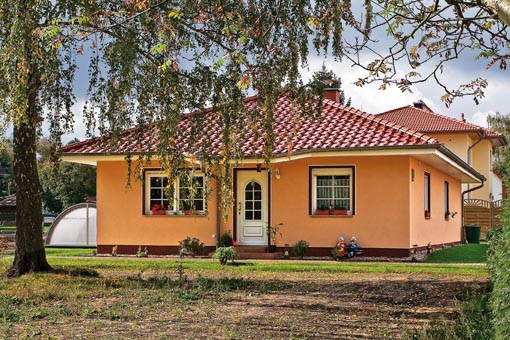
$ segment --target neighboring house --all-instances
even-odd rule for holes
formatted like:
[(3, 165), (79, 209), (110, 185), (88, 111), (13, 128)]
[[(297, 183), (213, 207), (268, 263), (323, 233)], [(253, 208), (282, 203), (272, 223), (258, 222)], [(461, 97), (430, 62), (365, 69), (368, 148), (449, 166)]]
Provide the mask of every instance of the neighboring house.
[[(299, 115), (287, 97), (282, 94), (277, 103), (273, 127), (276, 138), (270, 172), (263, 160), (264, 140), (255, 136), (263, 134), (260, 125), (249, 125), (235, 137), (243, 157), (231, 173), (235, 200), (225, 221), (219, 212), (220, 186), (216, 178), (211, 178), (213, 191), (208, 200), (201, 197), (206, 179), (197, 167), (193, 179), (197, 193), (194, 198), (195, 214), (181, 215), (181, 206), (186, 198), (187, 184), (179, 179), (174, 184), (176, 195), (169, 200), (163, 195), (167, 180), (156, 159), (142, 170), (143, 181), (135, 181), (130, 188), (126, 188), (127, 169), (125, 154), (135, 155), (141, 150), (155, 150), (158, 142), (151, 125), (126, 131), (115, 150), (108, 148), (108, 138), (87, 140), (62, 148), (62, 160), (97, 165), (97, 235), (98, 253), (110, 253), (114, 247), (117, 252), (135, 254), (139, 246), (148, 247), (150, 254), (177, 253), (177, 243), (188, 236), (196, 237), (206, 244), (208, 250), (213, 250), (220, 235), (229, 230), (240, 245), (267, 247), (269, 243), (266, 231), (267, 226), (282, 223), (282, 237), (277, 239), (278, 249), (302, 239), (310, 243), (309, 255), (329, 256), (339, 237), (343, 236), (348, 240), (355, 235), (366, 256), (409, 256), (415, 247), (423, 249), (429, 244), (433, 246), (459, 243), (461, 239), (461, 183), (481, 184), (483, 176), (434, 138), (327, 99), (318, 119)], [(183, 116), (177, 130), (182, 132), (175, 143), (188, 155), (196, 154), (205, 148), (211, 155), (221, 155), (222, 119), (212, 109), (203, 112)], [(201, 119), (205, 128), (195, 130), (196, 147), (190, 147), (188, 143), (195, 119)], [(173, 206), (163, 215), (156, 215), (151, 211), (155, 204)], [(247, 110), (258, 110), (256, 96), (245, 99)], [(142, 144), (133, 137), (141, 134)], [(209, 141), (206, 147), (200, 141)]]
[[(459, 120), (434, 113), (422, 100), (410, 105), (398, 108), (375, 115), (379, 118), (396, 123), (435, 138), (485, 177), (484, 186), (468, 193), (465, 198), (488, 200), (497, 200), (502, 198), (500, 195), (501, 191), (497, 189), (500, 180), (493, 175), (492, 166), (492, 150), (496, 147), (507, 145), (508, 141), (503, 135), (495, 131), (466, 122), (464, 118)], [(463, 190), (473, 189), (479, 185), (464, 184)]]
[(0, 225), (7, 225), (11, 226), (16, 225), (16, 194), (11, 195), (0, 198)]
[(491, 173), (491, 189), (492, 199), (496, 201), (496, 200), (500, 200), (506, 198), (505, 187), (504, 189), (503, 181), (504, 181), (500, 174), (494, 170)]

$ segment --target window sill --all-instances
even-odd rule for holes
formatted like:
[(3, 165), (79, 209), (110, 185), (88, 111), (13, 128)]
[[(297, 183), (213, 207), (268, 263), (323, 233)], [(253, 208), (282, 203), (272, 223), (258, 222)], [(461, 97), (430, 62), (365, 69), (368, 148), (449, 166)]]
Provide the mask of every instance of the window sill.
[(321, 218), (326, 217), (332, 217), (336, 218), (338, 217), (343, 218), (348, 217), (352, 217), (356, 216), (354, 214), (344, 215), (329, 215), (313, 214), (309, 214), (310, 217), (317, 217)]
[(203, 217), (207, 216), (207, 212), (199, 212), (191, 213), (175, 212), (171, 212), (167, 211), (166, 213), (162, 214), (153, 214), (152, 212), (146, 213), (145, 212), (144, 216), (156, 216), (163, 217), (161, 216), (172, 217), (180, 217), (184, 216), (184, 217), (188, 216), (199, 217)]

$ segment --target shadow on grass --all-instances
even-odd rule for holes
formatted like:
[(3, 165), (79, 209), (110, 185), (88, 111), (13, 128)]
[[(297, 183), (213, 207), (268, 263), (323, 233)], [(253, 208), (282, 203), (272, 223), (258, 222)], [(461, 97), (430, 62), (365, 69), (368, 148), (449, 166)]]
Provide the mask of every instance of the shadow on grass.
[(239, 267), (251, 266), (254, 266), (254, 263), (240, 262), (231, 262), (233, 263), (229, 263), (225, 264), (228, 266)]
[(74, 268), (70, 269), (58, 268), (53, 268), (53, 269), (52, 273), (57, 274), (67, 275), (75, 277), (99, 277), (99, 273), (97, 271), (85, 268)]

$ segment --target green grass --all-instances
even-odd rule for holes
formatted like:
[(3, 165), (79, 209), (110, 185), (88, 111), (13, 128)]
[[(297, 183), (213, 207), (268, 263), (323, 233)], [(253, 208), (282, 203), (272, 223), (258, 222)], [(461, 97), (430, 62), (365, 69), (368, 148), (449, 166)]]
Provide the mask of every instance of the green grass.
[(433, 252), (428, 258), (425, 262), (432, 263), (485, 263), (487, 259), (486, 256), (488, 245), (486, 244), (465, 244), (455, 247), (453, 247)]
[[(305, 273), (330, 274), (352, 273), (373, 274), (420, 274), (451, 275), (462, 275), (482, 277), (487, 277), (487, 269), (483, 266), (474, 265), (438, 264), (386, 263), (325, 262), (301, 261), (279, 261), (275, 262), (257, 261), (238, 261), (233, 265), (220, 266), (217, 260), (202, 259), (198, 260), (192, 259), (186, 259), (182, 261), (173, 258), (167, 259), (112, 258), (91, 257), (86, 259), (80, 258), (61, 257), (49, 255), (47, 260), (55, 268), (78, 269), (82, 268), (95, 271), (122, 272), (139, 272), (162, 271), (175, 272), (181, 263), (188, 272), (221, 272), (225, 274), (250, 273), (294, 273), (298, 272)], [(10, 258), (4, 258), (0, 263), (0, 271), (5, 271), (12, 261)]]
[[(16, 226), (7, 225), (5, 226), (0, 226), (0, 231), (13, 232), (15, 232), (16, 228)], [(49, 231), (50, 227), (50, 225), (44, 225), (43, 227), (43, 231), (45, 232)]]
[(96, 252), (96, 248), (53, 248), (49, 247), (45, 249), (47, 257), (48, 256), (88, 256), (92, 255)]

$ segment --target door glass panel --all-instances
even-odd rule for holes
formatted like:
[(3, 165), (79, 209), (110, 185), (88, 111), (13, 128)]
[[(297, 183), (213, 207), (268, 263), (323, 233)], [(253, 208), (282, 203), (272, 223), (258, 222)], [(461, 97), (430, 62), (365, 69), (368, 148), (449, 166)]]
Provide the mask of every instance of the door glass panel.
[(246, 186), (244, 195), (245, 201), (245, 220), (249, 220), (253, 221), (262, 219), (261, 207), (262, 205), (262, 189), (260, 184), (254, 181), (250, 181)]

